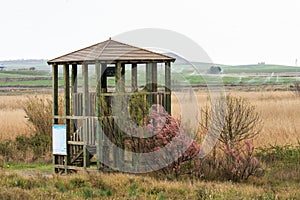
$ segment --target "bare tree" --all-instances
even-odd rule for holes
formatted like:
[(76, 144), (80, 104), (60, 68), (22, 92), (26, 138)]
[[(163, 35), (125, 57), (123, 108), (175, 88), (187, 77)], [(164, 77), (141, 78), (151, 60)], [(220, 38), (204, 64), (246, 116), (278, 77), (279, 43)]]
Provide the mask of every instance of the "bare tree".
[(245, 140), (254, 138), (261, 131), (262, 125), (262, 121), (259, 115), (256, 111), (254, 106), (250, 104), (247, 100), (240, 97), (235, 97), (228, 95), (225, 99), (221, 99), (214, 104), (202, 110), (203, 116), (205, 116), (200, 123), (201, 127), (207, 130), (212, 128), (216, 132), (220, 133), (219, 141), (225, 144), (233, 144)]

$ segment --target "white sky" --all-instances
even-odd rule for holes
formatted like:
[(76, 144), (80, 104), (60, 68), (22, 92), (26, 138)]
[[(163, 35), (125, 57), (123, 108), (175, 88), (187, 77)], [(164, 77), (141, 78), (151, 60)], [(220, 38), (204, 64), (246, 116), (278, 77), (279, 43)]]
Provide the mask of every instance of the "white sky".
[(246, 64), (262, 62), (277, 64), (295, 65), (295, 60), (298, 59), (300, 64), (300, 1), (296, 0), (206, 0), (153, 0), (149, 1), (139, 0), (48, 0), (1, 0), (0, 5), (0, 60), (15, 59), (43, 58), (50, 59), (80, 48), (102, 41), (126, 31), (142, 28), (160, 28), (172, 30), (183, 34), (198, 43), (208, 54), (215, 63), (230, 64)]

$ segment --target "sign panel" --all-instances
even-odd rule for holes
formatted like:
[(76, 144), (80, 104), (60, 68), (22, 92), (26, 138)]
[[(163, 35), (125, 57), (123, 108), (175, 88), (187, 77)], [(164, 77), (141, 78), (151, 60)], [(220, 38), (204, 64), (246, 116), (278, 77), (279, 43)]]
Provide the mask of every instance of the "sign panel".
[(67, 149), (66, 132), (66, 125), (53, 125), (52, 130), (52, 136), (53, 150), (53, 154), (58, 155), (67, 155)]

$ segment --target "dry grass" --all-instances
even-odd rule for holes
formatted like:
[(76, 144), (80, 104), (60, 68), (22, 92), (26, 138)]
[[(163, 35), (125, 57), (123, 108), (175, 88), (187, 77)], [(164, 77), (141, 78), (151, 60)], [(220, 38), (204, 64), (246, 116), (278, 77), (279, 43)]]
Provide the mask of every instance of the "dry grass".
[(261, 134), (256, 138), (255, 142), (256, 146), (262, 146), (270, 144), (274, 145), (297, 144), (300, 139), (300, 114), (299, 110), (300, 106), (300, 98), (291, 92), (280, 92), (261, 92), (239, 93), (237, 94), (248, 99), (253, 104), (257, 107), (257, 111), (260, 112), (262, 118), (264, 122), (264, 126)]
[[(285, 91), (246, 92), (241, 92), (235, 91), (230, 93), (234, 96), (240, 96), (248, 99), (251, 103), (257, 107), (258, 113), (259, 111), (264, 122), (264, 126), (260, 135), (255, 139), (254, 143), (258, 146), (262, 146), (272, 144), (280, 145), (291, 144), (297, 144), (298, 140), (300, 140), (300, 114), (299, 110), (300, 106), (300, 98), (291, 92)], [(26, 100), (26, 96), (22, 95), (23, 96), (0, 96), (0, 139), (12, 139), (21, 134), (27, 134), (31, 131), (26, 123), (25, 113), (22, 109), (22, 100)], [(177, 97), (173, 94), (172, 101), (172, 114), (178, 117), (182, 115), (181, 109), (187, 114), (191, 113), (195, 108), (193, 100), (187, 95), (177, 95), (181, 93), (176, 93)], [(196, 94), (198, 99), (196, 107), (201, 108), (207, 104), (207, 94), (204, 92), (197, 92)], [(195, 116), (186, 115), (190, 118), (195, 118)], [(179, 100), (182, 104), (178, 104)]]
[(25, 117), (25, 113), (22, 108), (22, 100), (26, 97), (24, 96), (1, 96), (0, 99), (0, 140), (9, 139), (13, 139), (17, 136), (23, 134), (29, 134), (29, 128), (27, 124), (26, 123), (27, 119)]
[(284, 187), (271, 187), (267, 185), (237, 184), (230, 182), (207, 182), (196, 180), (176, 181), (158, 180), (145, 176), (137, 176), (118, 173), (119, 174), (77, 174), (69, 176), (58, 176), (56, 175), (44, 177), (40, 175), (30, 177), (13, 174), (8, 175), (0, 172), (0, 186), (2, 189), (0, 192), (0, 199), (298, 199), (299, 195), (298, 184), (289, 185), (288, 190)]
[[(292, 92), (286, 91), (274, 91), (252, 92), (245, 92), (233, 91), (229, 93), (233, 96), (240, 96), (245, 98), (249, 100), (251, 104), (255, 105), (263, 121), (264, 125), (260, 135), (254, 140), (255, 146), (265, 146), (270, 144), (274, 145), (297, 144), (300, 139), (300, 98)], [(182, 112), (187, 112), (195, 107), (191, 100), (188, 95), (181, 99), (181, 94), (177, 92), (177, 97), (173, 93), (172, 100), (172, 114), (178, 117), (182, 116)], [(196, 95), (198, 99), (198, 103), (197, 107), (200, 109), (204, 107), (208, 102), (207, 93), (203, 92), (197, 92)], [(177, 102), (182, 102), (181, 107)]]

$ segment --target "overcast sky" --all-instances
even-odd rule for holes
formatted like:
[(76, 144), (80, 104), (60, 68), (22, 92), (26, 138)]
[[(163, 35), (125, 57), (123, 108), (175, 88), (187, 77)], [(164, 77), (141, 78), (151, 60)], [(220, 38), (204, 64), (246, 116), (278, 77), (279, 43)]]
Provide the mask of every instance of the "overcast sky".
[(201, 46), (215, 63), (230, 64), (246, 64), (262, 62), (277, 64), (295, 65), (295, 60), (298, 59), (300, 64), (300, 0), (253, 0), (249, 1), (241, 0), (155, 0), (148, 1), (140, 0), (57, 0), (2, 0), (0, 4), (0, 60), (39, 58), (50, 59), (80, 48), (97, 43), (124, 32), (141, 28), (160, 28), (167, 29), (181, 33), (193, 40)]

